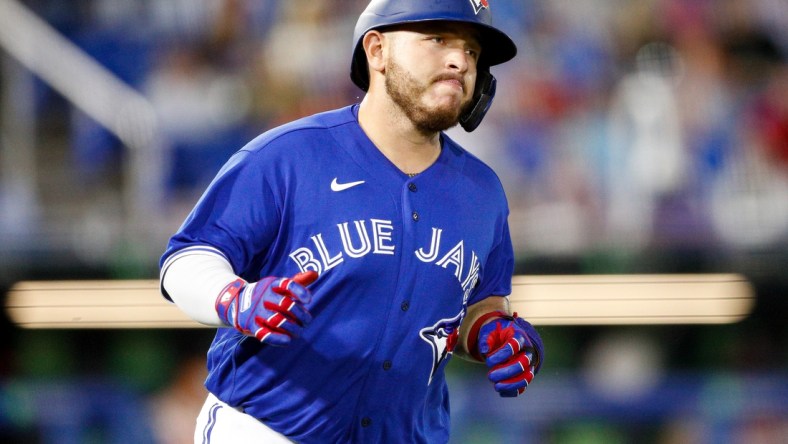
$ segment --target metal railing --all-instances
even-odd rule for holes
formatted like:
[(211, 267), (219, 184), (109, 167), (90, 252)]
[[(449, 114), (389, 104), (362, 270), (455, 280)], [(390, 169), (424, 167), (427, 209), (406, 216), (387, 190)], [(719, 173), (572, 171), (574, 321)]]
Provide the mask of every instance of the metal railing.
[(19, 66), (29, 71), (118, 138), (129, 151), (123, 166), (122, 205), (124, 209), (122, 230), (127, 239), (139, 239), (156, 226), (157, 216), (162, 205), (167, 157), (157, 123), (157, 117), (149, 100), (125, 83), (24, 5), (17, 0), (0, 0), (0, 48), (18, 63), (12, 63), (7, 59), (3, 66), (2, 122), (0, 129), (0, 158), (2, 185), (5, 195), (24, 200), (17, 206), (31, 211), (37, 202), (35, 183), (35, 156), (36, 142), (34, 114), (29, 108), (32, 101), (31, 78)]

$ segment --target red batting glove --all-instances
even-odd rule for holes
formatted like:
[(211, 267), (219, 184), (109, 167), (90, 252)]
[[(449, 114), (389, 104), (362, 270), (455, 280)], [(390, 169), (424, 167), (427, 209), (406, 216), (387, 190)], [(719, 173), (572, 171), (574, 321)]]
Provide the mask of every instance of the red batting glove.
[(240, 279), (229, 284), (216, 300), (216, 310), (220, 318), (226, 325), (231, 326), (245, 335), (253, 336), (263, 343), (281, 346), (288, 345), (292, 339), (298, 337), (305, 326), (311, 321), (312, 317), (304, 305), (311, 301), (311, 293), (306, 287), (317, 279), (318, 274), (312, 270), (296, 274), (293, 278), (266, 277), (251, 285)]
[[(502, 312), (494, 312), (477, 320), (471, 330), (471, 338), (477, 340), (468, 346), (477, 359), (484, 361), (489, 368), (488, 377), (494, 384), (494, 388), (503, 397), (515, 397), (523, 393), (531, 382), (541, 366), (544, 354), (542, 341), (538, 334), (531, 324), (515, 315), (509, 316)], [(498, 317), (494, 321), (481, 325), (486, 319), (492, 316)]]

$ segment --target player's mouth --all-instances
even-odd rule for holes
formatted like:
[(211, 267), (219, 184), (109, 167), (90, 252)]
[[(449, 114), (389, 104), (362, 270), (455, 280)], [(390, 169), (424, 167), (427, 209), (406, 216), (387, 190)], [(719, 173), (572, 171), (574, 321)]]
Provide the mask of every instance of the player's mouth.
[(445, 85), (459, 90), (464, 93), (464, 84), (462, 76), (444, 75), (438, 77), (435, 81), (436, 84)]

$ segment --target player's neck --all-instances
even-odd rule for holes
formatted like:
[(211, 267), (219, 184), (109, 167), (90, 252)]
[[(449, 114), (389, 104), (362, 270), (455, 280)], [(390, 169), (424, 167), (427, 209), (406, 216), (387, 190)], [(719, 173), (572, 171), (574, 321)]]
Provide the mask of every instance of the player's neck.
[(425, 134), (415, 128), (412, 122), (400, 112), (389, 107), (382, 106), (368, 95), (362, 102), (359, 111), (359, 121), (360, 125), (370, 139), (381, 152), (396, 166), (405, 173), (419, 173), (426, 169), (436, 161), (440, 153), (440, 133)]

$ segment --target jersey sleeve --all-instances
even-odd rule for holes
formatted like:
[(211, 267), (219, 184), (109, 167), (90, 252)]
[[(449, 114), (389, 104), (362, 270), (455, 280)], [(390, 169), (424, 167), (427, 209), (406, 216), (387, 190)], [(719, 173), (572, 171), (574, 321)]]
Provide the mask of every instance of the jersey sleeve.
[(242, 276), (253, 269), (253, 263), (267, 251), (276, 234), (281, 214), (281, 199), (273, 192), (272, 181), (277, 180), (271, 164), (259, 158), (262, 151), (249, 151), (241, 150), (229, 159), (206, 190), (186, 220), (169, 242), (167, 249), (161, 259), (162, 264), (172, 255), (185, 248), (200, 245), (210, 246), (220, 251), (230, 263), (235, 273)]
[(474, 292), (469, 301), (469, 306), (490, 296), (506, 296), (511, 293), (512, 285), (512, 277), (514, 270), (514, 257), (513, 248), (508, 223), (505, 213), (502, 220), (497, 244), (491, 251), (484, 266), (484, 274), (477, 288)]

